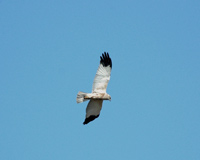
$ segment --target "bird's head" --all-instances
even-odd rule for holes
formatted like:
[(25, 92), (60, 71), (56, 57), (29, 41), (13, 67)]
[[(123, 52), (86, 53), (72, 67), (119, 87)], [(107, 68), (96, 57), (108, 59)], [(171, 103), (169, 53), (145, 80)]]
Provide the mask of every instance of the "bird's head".
[(112, 96), (108, 95), (108, 100), (111, 101), (111, 97)]

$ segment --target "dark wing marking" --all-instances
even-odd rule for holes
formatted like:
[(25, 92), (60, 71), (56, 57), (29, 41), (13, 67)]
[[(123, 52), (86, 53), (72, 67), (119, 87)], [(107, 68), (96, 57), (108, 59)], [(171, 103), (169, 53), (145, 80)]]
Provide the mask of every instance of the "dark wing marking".
[(109, 58), (109, 53), (107, 52), (108, 53), (104, 52), (102, 55), (101, 57), (100, 55), (100, 60), (101, 58), (100, 63), (105, 67), (107, 67), (109, 64), (112, 69), (112, 61), (110, 57)]
[(99, 115), (95, 116), (96, 115), (92, 115), (89, 117), (84, 119), (86, 120), (83, 122), (84, 125), (87, 124), (95, 119), (99, 117)]

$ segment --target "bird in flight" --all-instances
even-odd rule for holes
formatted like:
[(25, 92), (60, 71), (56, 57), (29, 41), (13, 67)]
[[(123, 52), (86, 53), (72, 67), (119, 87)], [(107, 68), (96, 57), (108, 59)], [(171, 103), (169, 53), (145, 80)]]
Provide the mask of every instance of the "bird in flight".
[(86, 115), (85, 120), (83, 123), (84, 125), (87, 124), (95, 119), (99, 117), (101, 109), (102, 109), (103, 100), (111, 100), (111, 96), (105, 92), (109, 81), (112, 67), (112, 61), (108, 53), (104, 52), (100, 58), (100, 64), (96, 73), (94, 80), (92, 89), (92, 93), (78, 92), (77, 97), (76, 99), (77, 103), (81, 103), (87, 100), (90, 100), (87, 106), (86, 111)]

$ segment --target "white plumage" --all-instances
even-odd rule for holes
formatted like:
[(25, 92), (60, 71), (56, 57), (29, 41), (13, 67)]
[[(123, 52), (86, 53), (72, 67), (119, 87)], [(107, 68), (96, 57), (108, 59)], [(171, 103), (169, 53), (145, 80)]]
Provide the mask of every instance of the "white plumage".
[(105, 67), (101, 64), (100, 64), (96, 74), (95, 77), (93, 84), (92, 92), (102, 93), (106, 93), (106, 89), (109, 81), (110, 79), (111, 67), (109, 66)]
[(100, 64), (98, 68), (97, 72), (95, 76), (92, 89), (92, 93), (79, 92), (77, 95), (77, 99), (76, 100), (78, 104), (87, 100), (90, 100), (87, 106), (86, 111), (86, 117), (84, 122), (82, 123), (85, 124), (86, 124), (98, 117), (99, 117), (103, 102), (103, 100), (111, 100), (111, 96), (105, 92), (109, 81), (110, 79), (110, 75), (112, 67), (112, 63), (111, 58), (110, 58), (108, 53), (104, 52), (100, 58)]

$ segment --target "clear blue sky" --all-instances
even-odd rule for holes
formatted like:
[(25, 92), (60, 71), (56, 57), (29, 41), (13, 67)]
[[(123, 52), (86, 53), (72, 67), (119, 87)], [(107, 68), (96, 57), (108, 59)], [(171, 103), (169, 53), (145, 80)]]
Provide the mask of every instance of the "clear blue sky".
[[(0, 0), (0, 160), (78, 160), (82, 159), (111, 160), (200, 160), (200, 0), (143, 0), (139, 1), (123, 0), (103, 0), (99, 1), (89, 0), (66, 1), (62, 0), (47, 0), (11, 1)], [(83, 125), (87, 103), (76, 104), (76, 96), (78, 91), (91, 92), (94, 77), (99, 64), (100, 54), (105, 51), (109, 52), (113, 62), (113, 67), (107, 91), (112, 97), (112, 102), (105, 101), (100, 117), (87, 125)]]

